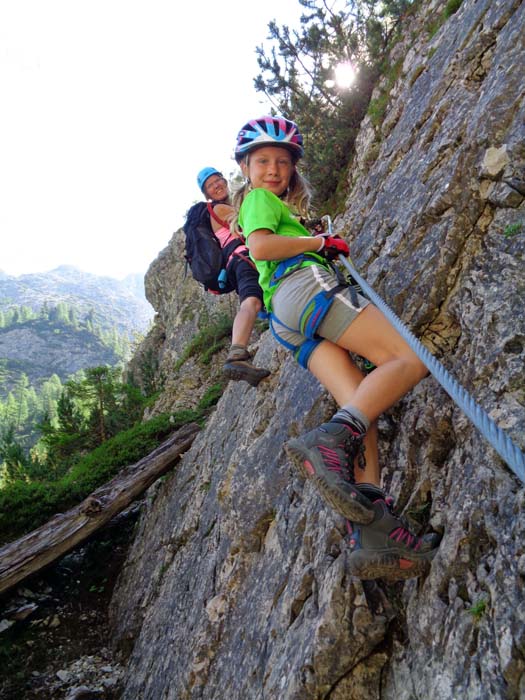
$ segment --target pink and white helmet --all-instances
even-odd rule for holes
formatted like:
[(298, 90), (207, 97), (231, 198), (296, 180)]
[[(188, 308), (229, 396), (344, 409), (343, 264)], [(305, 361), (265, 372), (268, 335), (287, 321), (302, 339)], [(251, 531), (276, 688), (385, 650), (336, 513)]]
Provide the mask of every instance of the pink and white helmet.
[(239, 130), (235, 152), (235, 157), (238, 163), (249, 152), (259, 147), (267, 145), (284, 147), (291, 152), (296, 161), (304, 155), (303, 144), (303, 138), (294, 122), (283, 117), (269, 116), (264, 116), (249, 121)]

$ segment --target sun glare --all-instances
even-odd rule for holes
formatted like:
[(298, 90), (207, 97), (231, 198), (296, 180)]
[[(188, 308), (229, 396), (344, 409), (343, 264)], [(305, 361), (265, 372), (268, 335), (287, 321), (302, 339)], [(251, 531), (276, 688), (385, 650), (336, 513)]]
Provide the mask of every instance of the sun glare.
[(337, 64), (335, 71), (335, 81), (339, 87), (346, 88), (350, 87), (354, 82), (356, 78), (356, 71), (353, 65), (348, 62)]

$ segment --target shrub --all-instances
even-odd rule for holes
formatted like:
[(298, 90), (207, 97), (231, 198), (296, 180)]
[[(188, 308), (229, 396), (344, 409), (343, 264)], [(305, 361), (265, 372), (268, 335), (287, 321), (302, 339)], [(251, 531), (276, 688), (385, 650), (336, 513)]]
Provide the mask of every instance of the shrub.
[(206, 365), (210, 363), (212, 356), (226, 346), (229, 341), (232, 327), (232, 319), (225, 314), (221, 314), (213, 319), (208, 326), (201, 329), (192, 339), (175, 365), (175, 371), (178, 371), (183, 364), (191, 357), (198, 356), (200, 363)]
[(481, 598), (469, 608), (467, 610), (468, 614), (469, 612), (477, 623), (483, 616), (487, 611), (488, 604), (486, 599)]
[(448, 0), (444, 10), (444, 16), (448, 19), (452, 15), (456, 13), (462, 4), (462, 0)]
[(508, 225), (503, 232), (503, 234), (506, 238), (510, 238), (521, 233), (524, 229), (524, 225), (523, 222), (516, 222), (516, 223)]

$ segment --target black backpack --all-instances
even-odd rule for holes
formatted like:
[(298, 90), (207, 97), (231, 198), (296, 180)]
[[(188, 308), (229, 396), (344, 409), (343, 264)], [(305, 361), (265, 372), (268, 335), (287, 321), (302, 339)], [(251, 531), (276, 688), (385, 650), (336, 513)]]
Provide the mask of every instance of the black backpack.
[(222, 294), (234, 291), (234, 286), (228, 281), (226, 268), (232, 252), (243, 242), (239, 240), (231, 243), (222, 249), (218, 240), (214, 234), (212, 228), (207, 203), (199, 202), (189, 209), (183, 229), (186, 237), (185, 246), (185, 258), (190, 267), (194, 279), (204, 285), (205, 289), (214, 293)]

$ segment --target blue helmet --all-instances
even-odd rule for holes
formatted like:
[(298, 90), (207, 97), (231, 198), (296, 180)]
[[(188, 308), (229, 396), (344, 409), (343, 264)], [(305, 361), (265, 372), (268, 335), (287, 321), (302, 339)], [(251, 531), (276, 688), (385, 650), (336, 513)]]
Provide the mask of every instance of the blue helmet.
[(201, 191), (204, 195), (204, 185), (208, 178), (215, 174), (223, 178), (223, 174), (216, 169), (212, 167), (205, 167), (198, 173), (197, 178), (197, 183)]

